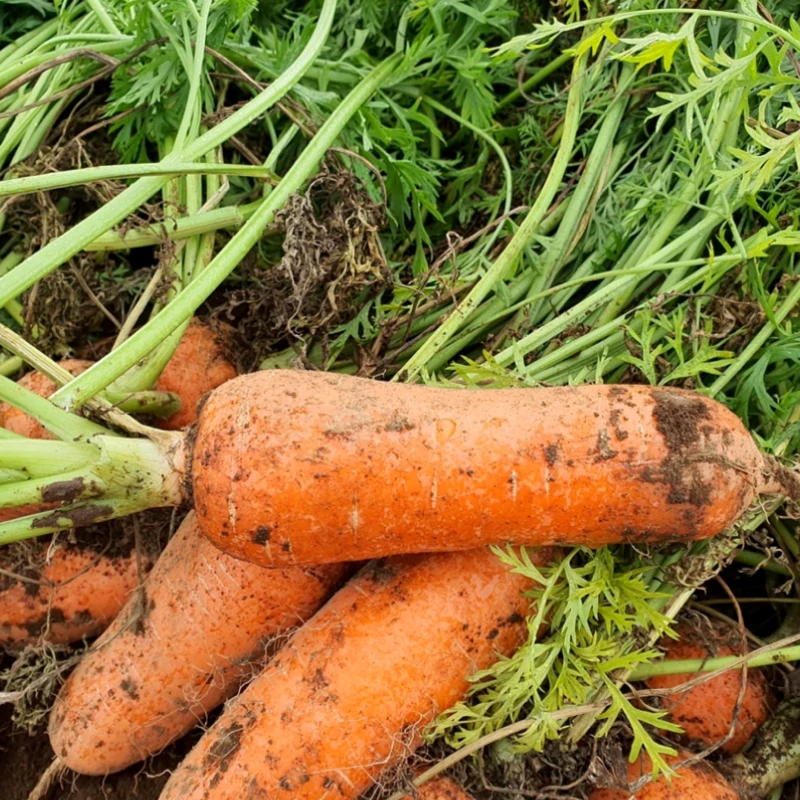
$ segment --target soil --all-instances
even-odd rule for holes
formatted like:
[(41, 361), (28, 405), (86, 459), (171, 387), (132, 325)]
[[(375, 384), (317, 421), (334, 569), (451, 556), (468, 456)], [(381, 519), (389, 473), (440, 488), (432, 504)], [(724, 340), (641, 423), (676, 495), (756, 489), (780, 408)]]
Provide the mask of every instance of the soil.
[[(196, 732), (180, 740), (144, 765), (136, 765), (120, 773), (106, 777), (93, 777), (70, 775), (57, 782), (46, 796), (48, 800), (151, 800), (157, 799), (171, 772), (188, 752), (198, 737)], [(46, 732), (31, 736), (19, 731), (11, 732), (10, 708), (4, 705), (0, 710), (0, 791), (1, 800), (26, 800), (45, 770), (50, 766), (53, 756)]]

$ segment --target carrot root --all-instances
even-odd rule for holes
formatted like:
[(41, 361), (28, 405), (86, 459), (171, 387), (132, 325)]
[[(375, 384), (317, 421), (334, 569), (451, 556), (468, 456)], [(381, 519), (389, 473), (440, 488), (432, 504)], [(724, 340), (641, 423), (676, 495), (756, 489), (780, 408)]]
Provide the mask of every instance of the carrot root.
[(276, 639), (314, 613), (341, 578), (346, 567), (267, 569), (236, 560), (216, 549), (199, 531), (191, 513), (167, 546), (140, 593), (132, 597), (118, 617), (74, 671), (60, 691), (50, 719), (50, 736), (53, 749), (67, 766), (82, 774), (101, 775), (117, 771), (158, 752), (193, 726), (263, 667), (266, 652), (275, 647)]
[(717, 534), (734, 522), (752, 503), (765, 459), (738, 418), (723, 406), (697, 393), (650, 386), (592, 386), (472, 391), (392, 384), (339, 375), (277, 370), (241, 376), (211, 393), (200, 415), (191, 463), (195, 506), (201, 526), (217, 545), (239, 558), (267, 565), (322, 563), (408, 553), (462, 550), (496, 543), (599, 546), (617, 542), (657, 542), (699, 539)]
[[(355, 799), (384, 771), (418, 748), (427, 723), (467, 693), (469, 675), (516, 649), (525, 634), (528, 602), (522, 593), (531, 583), (508, 570), (490, 551), (484, 549), (459, 553), (394, 558), (371, 562), (294, 635), (273, 662), (234, 700), (171, 777), (160, 800), (236, 800), (248, 796), (290, 800)], [(554, 552), (541, 549), (530, 554), (539, 564), (549, 561)]]

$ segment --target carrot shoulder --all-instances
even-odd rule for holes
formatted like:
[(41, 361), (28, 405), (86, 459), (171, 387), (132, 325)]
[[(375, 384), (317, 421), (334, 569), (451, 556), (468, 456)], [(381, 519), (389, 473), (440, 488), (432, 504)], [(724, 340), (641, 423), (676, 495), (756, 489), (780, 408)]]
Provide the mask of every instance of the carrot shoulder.
[(344, 573), (344, 567), (266, 569), (233, 559), (215, 548), (198, 530), (194, 516), (190, 513), (167, 546), (139, 594), (133, 595), (118, 617), (74, 671), (60, 691), (50, 719), (51, 746), (65, 764), (80, 773), (100, 775), (118, 771), (157, 752), (194, 726), (203, 716), (233, 693), (241, 683), (263, 668), (266, 650), (278, 635), (285, 634), (316, 611)]
[(362, 559), (409, 552), (443, 552), (503, 542), (530, 545), (562, 544), (595, 546), (624, 541), (641, 542), (701, 538), (719, 533), (748, 507), (761, 481), (765, 461), (739, 420), (720, 404), (693, 392), (641, 386), (593, 386), (475, 391), (392, 384), (324, 373), (269, 371), (240, 377), (212, 392), (200, 415), (192, 463), (195, 506), (201, 526), (216, 543), (236, 556), (264, 564), (315, 563)]
[(187, 328), (182, 338), (156, 384), (155, 390), (175, 392), (181, 397), (181, 409), (169, 417), (156, 422), (157, 427), (169, 430), (180, 430), (195, 422), (197, 415), (197, 406), (203, 396), (237, 375), (237, 371), (227, 358), (228, 338), (223, 328), (214, 329), (194, 319)]
[[(172, 776), (160, 800), (239, 799), (246, 796), (293, 800), (357, 798), (386, 768), (398, 763), (418, 746), (427, 723), (466, 694), (469, 675), (492, 664), (499, 654), (510, 654), (525, 636), (528, 601), (522, 593), (531, 583), (508, 570), (490, 551), (484, 549), (460, 553), (402, 557), (371, 562), (295, 634), (267, 669), (233, 701)], [(553, 552), (542, 550), (530, 554), (540, 564), (550, 559)]]

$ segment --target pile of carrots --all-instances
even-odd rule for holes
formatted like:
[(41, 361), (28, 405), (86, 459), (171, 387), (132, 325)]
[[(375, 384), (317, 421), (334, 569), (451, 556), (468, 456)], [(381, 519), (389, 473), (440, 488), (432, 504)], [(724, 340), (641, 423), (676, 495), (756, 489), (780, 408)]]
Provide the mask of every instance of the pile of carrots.
[[(37, 591), (15, 584), (0, 592), (0, 642), (11, 649), (42, 640), (62, 643), (100, 636), (61, 689), (50, 718), (50, 740), (60, 762), (79, 773), (106, 776), (158, 752), (227, 700), (224, 710), (169, 780), (163, 800), (200, 800), (356, 798), (419, 747), (428, 723), (467, 694), (470, 675), (513, 653), (528, 634), (531, 582), (503, 565), (487, 546), (505, 543), (528, 546), (535, 565), (555, 561), (562, 546), (697, 539), (715, 535), (734, 522), (759, 493), (785, 491), (741, 422), (721, 405), (691, 392), (640, 386), (600, 386), (471, 392), (382, 383), (323, 373), (271, 371), (236, 377), (213, 332), (193, 322), (158, 385), (183, 397), (182, 410), (159, 426), (176, 431), (169, 454), (190, 510), (160, 557), (113, 559), (94, 553), (79, 558), (55, 539), (45, 550)], [(681, 744), (722, 745), (730, 755), (740, 751), (769, 716), (772, 701), (762, 677), (751, 671), (741, 705), (739, 673), (723, 675), (663, 701), (685, 733)], [(741, 774), (733, 783), (704, 765), (679, 769), (686, 797), (745, 797)], [(667, 658), (697, 657), (707, 644), (680, 627), (678, 640), (663, 642)], [(48, 434), (11, 408), (2, 408), (0, 425), (36, 439)], [(419, 797), (464, 800), (463, 790), (441, 777), (421, 787)], [(21, 379), (45, 397), (55, 386), (35, 375)], [(596, 789), (594, 800), (628, 797), (628, 789)], [(650, 689), (675, 687), (688, 676), (650, 680)], [(632, 765), (626, 780), (633, 781), (650, 768), (643, 760)], [(636, 796), (663, 798), (652, 781)], [(713, 705), (719, 725), (697, 710)], [(64, 362), (75, 373), (88, 365)]]

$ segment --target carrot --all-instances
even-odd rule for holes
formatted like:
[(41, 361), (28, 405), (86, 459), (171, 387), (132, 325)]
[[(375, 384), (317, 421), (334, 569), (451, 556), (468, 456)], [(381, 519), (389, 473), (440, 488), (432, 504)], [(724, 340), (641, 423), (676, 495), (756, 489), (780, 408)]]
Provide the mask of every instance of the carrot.
[[(53, 546), (48, 542), (35, 544), (31, 552), (24, 552), (24, 546), (0, 549), (0, 566), (8, 575), (0, 576), (0, 644), (8, 649), (18, 649), (42, 639), (53, 644), (67, 644), (97, 635), (112, 622), (138, 583), (140, 569), (145, 574), (154, 562), (154, 552), (141, 552), (139, 565), (135, 553), (112, 555), (98, 552), (96, 548), (81, 547), (66, 543), (57, 543), (52, 554), (47, 551)], [(28, 562), (23, 568), (17, 563), (22, 557)]]
[[(468, 676), (518, 647), (525, 634), (528, 602), (522, 594), (531, 584), (504, 566), (488, 549), (460, 553), (402, 557), (371, 562), (294, 635), (273, 662), (233, 701), (178, 768), (162, 792), (161, 800), (208, 798), (230, 800), (248, 797), (301, 800), (355, 798), (372, 784), (384, 769), (395, 765), (420, 744), (423, 730), (434, 717), (466, 694)], [(530, 554), (541, 565), (555, 554), (545, 548)]]
[[(660, 700), (673, 721), (684, 729), (686, 738), (708, 747), (724, 739), (731, 729), (739, 697), (742, 675), (740, 671), (729, 671), (685, 691), (665, 696)], [(746, 645), (743, 650), (739, 631), (721, 623), (710, 623), (701, 629), (685, 622), (677, 626), (678, 640), (665, 637), (659, 645), (665, 652), (665, 660), (700, 659), (733, 655), (744, 655), (748, 651)], [(719, 748), (724, 752), (735, 753), (741, 750), (750, 740), (755, 732), (768, 718), (770, 710), (770, 695), (767, 682), (760, 670), (752, 669), (748, 671), (744, 697), (731, 737)], [(644, 682), (650, 689), (670, 689), (680, 686), (697, 675), (683, 673), (651, 677)]]
[(409, 794), (404, 800), (473, 800), (455, 781), (445, 777), (446, 778), (435, 779), (425, 783), (416, 790), (416, 798)]
[[(384, 383), (334, 374), (273, 370), (234, 378), (209, 394), (193, 430), (135, 439), (91, 434), (92, 456), (79, 441), (72, 445), (86, 475), (107, 479), (108, 492), (101, 500), (80, 500), (70, 508), (0, 525), (0, 540), (27, 537), (155, 507), (193, 502), (202, 529), (218, 546), (234, 556), (267, 566), (331, 563), (406, 553), (457, 551), (503, 542), (532, 546), (569, 544), (596, 547), (610, 543), (691, 540), (716, 535), (737, 520), (760, 492), (800, 496), (800, 478), (762, 453), (735, 415), (709, 398), (683, 390), (644, 386), (590, 386), (474, 391)], [(30, 488), (43, 494), (48, 484)]]
[(81, 774), (102, 775), (115, 772), (158, 752), (191, 728), (263, 667), (265, 653), (275, 639), (313, 614), (341, 578), (346, 567), (266, 569), (239, 561), (218, 551), (199, 531), (194, 515), (190, 513), (168, 545), (145, 584), (143, 597), (133, 596), (117, 618), (74, 671), (60, 691), (50, 719), (50, 738), (54, 750), (65, 764)]
[[(597, 788), (591, 794), (588, 800), (628, 800), (632, 797), (638, 800), (740, 800), (740, 795), (725, 778), (707, 763), (701, 761), (695, 764), (678, 768), (675, 775), (669, 780), (663, 775), (657, 779), (646, 784), (633, 794), (628, 789), (616, 788)], [(652, 772), (652, 766), (650, 760), (645, 754), (632, 764), (628, 764), (627, 781), (632, 784)], [(667, 758), (668, 763), (673, 764), (692, 755), (687, 752), (683, 752), (674, 757)]]
[[(35, 439), (48, 439), (53, 438), (42, 425), (26, 414), (13, 406), (0, 402), (0, 426), (14, 433)], [(58, 385), (42, 373), (35, 371), (31, 371), (19, 379), (18, 383), (41, 397), (49, 397), (57, 390)], [(94, 362), (78, 359), (64, 359), (59, 365), (74, 375), (79, 375), (90, 367)]]
[(720, 404), (692, 392), (643, 386), (587, 386), (560, 388), (466, 391), (384, 383), (340, 375), (279, 370), (252, 374), (230, 381), (211, 394), (201, 412), (191, 462), (195, 508), (202, 528), (218, 546), (241, 558), (268, 565), (316, 563), (363, 559), (401, 553), (461, 550), (501, 542), (530, 545), (569, 544), (595, 547), (616, 542), (651, 542), (709, 537), (729, 526), (750, 504), (757, 488), (775, 490), (762, 479), (767, 463), (739, 420)]
[(180, 430), (195, 422), (197, 417), (197, 405), (203, 396), (237, 375), (237, 371), (228, 359), (229, 337), (224, 329), (219, 326), (212, 328), (194, 319), (187, 328), (172, 356), (162, 372), (155, 386), (156, 390), (174, 392), (180, 396), (182, 404), (179, 411), (165, 419), (157, 420), (156, 427), (169, 430)]

